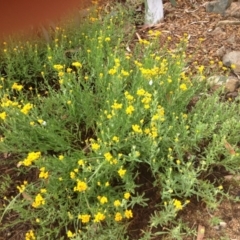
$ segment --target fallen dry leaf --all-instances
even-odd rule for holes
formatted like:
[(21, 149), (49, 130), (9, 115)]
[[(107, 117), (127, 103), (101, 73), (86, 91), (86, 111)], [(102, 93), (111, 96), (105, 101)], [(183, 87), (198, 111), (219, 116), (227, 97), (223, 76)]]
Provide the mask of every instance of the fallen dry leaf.
[(234, 149), (225, 139), (224, 141), (224, 145), (225, 147), (231, 155), (235, 155), (236, 154)]
[(233, 179), (236, 180), (240, 180), (240, 175), (228, 175), (224, 176), (225, 181), (226, 180), (230, 180), (229, 181)]
[(199, 224), (198, 227), (197, 240), (203, 240), (205, 232), (205, 227)]
[(22, 193), (23, 198), (31, 202), (32, 204), (33, 200), (27, 193), (23, 192)]

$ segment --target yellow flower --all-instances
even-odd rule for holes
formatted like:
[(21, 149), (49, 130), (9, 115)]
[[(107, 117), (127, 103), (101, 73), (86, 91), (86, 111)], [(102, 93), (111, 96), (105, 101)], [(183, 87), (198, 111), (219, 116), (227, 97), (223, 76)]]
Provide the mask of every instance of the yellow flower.
[(132, 125), (132, 128), (135, 133), (142, 133), (142, 130), (139, 125), (135, 124), (136, 125)]
[(131, 195), (129, 194), (131, 193), (127, 192), (124, 194), (124, 198), (127, 199), (129, 199)]
[(78, 165), (83, 167), (84, 165), (84, 160), (80, 159), (78, 162)]
[(104, 156), (107, 161), (111, 161), (112, 157), (113, 158), (110, 152), (108, 152), (104, 154)]
[(24, 181), (22, 185), (18, 186), (17, 187), (17, 188), (21, 194), (22, 193), (25, 191), (27, 183), (27, 181)]
[(38, 124), (41, 124), (45, 121), (41, 119), (40, 119), (36, 120), (40, 123)]
[(184, 91), (188, 90), (187, 89), (187, 87), (185, 83), (183, 83), (180, 85), (180, 89)]
[(115, 101), (113, 105), (111, 107), (114, 109), (121, 109), (122, 108), (122, 104), (120, 104)]
[(115, 199), (114, 204), (115, 207), (119, 207), (121, 204), (122, 203), (118, 200), (116, 200)]
[(26, 104), (25, 104), (21, 110), (22, 113), (27, 114), (28, 114), (29, 111), (33, 108), (33, 104), (28, 103)]
[(134, 111), (135, 110), (133, 106), (131, 105), (129, 106), (128, 106), (126, 110), (126, 114), (131, 115)]
[(45, 171), (45, 167), (41, 167), (43, 168), (40, 168), (39, 178), (42, 178), (47, 179), (49, 175), (48, 172), (49, 171)]
[(110, 37), (106, 37), (105, 40), (107, 42), (111, 41)]
[(101, 196), (99, 200), (101, 204), (104, 204), (108, 202), (108, 201), (107, 197), (103, 196), (102, 198)]
[(91, 146), (93, 151), (94, 150), (95, 151), (99, 149), (100, 147), (100, 145), (96, 143), (92, 143)]
[(70, 173), (70, 177), (71, 179), (75, 179), (76, 177), (76, 173), (72, 171)]
[(82, 214), (84, 215), (78, 215), (78, 220), (79, 218), (82, 222), (83, 223), (88, 223), (90, 220), (91, 216), (87, 214)]
[(82, 66), (83, 65), (79, 62), (73, 62), (72, 65), (73, 66), (81, 68)]
[(22, 161), (22, 164), (25, 166), (29, 166), (35, 161), (39, 158), (40, 158), (41, 154), (41, 152), (30, 152), (27, 157), (27, 158)]
[(69, 229), (67, 232), (67, 236), (68, 238), (72, 238), (76, 235), (74, 234), (73, 234)]
[(59, 155), (58, 158), (59, 160), (63, 160), (64, 158), (64, 156), (63, 155)]
[(94, 222), (100, 222), (104, 220), (105, 219), (105, 215), (99, 212), (98, 213), (94, 215)]
[(125, 217), (129, 219), (133, 217), (133, 215), (132, 210), (125, 210), (125, 214), (124, 212)]
[(129, 72), (125, 71), (126, 70), (121, 70), (121, 74), (126, 77), (130, 75)]
[(74, 187), (74, 191), (78, 191), (81, 192), (86, 190), (87, 188), (87, 184), (85, 182), (78, 180), (77, 181), (77, 186)]
[(24, 86), (17, 83), (14, 83), (12, 86), (13, 91), (14, 90), (21, 91), (23, 87)]
[(41, 193), (46, 193), (48, 191), (44, 188), (43, 188), (41, 189), (40, 190)]
[(52, 67), (58, 71), (62, 70), (64, 67), (63, 65), (57, 64)]
[(35, 240), (36, 238), (34, 234), (33, 230), (29, 230), (25, 235), (25, 240)]
[(67, 73), (71, 73), (72, 71), (72, 69), (71, 68), (67, 68)]
[(122, 220), (122, 216), (121, 213), (117, 212), (115, 215), (115, 221), (117, 222)]
[(39, 208), (38, 207), (45, 204), (45, 200), (44, 199), (41, 195), (42, 194), (37, 194), (33, 203), (32, 202), (32, 206), (35, 208)]
[(202, 74), (205, 67), (202, 65), (198, 67), (199, 74), (200, 72)]
[(145, 94), (145, 90), (143, 89), (138, 89), (137, 92), (138, 97), (139, 96), (143, 96)]
[(118, 71), (114, 68), (113, 68), (109, 70), (108, 73), (108, 74), (113, 75)]
[(3, 120), (5, 120), (7, 116), (6, 112), (2, 112), (1, 114), (0, 112), (0, 118)]
[(182, 210), (183, 209), (181, 201), (180, 201), (176, 199), (174, 199), (174, 201), (173, 205), (174, 205), (176, 210)]
[(135, 98), (126, 91), (124, 94), (127, 100), (129, 101), (133, 101), (134, 99)]
[(119, 142), (119, 137), (115, 136), (111, 139), (114, 140), (112, 141)]
[(126, 169), (122, 169), (122, 166), (118, 171), (119, 176), (122, 178), (126, 173)]

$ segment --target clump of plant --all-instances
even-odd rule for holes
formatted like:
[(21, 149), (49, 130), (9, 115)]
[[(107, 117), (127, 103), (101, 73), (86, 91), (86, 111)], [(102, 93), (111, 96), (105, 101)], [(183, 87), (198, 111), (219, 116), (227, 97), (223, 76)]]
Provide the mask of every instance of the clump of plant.
[[(139, 41), (132, 50), (127, 52), (122, 29), (128, 18), (120, 11), (116, 11), (114, 16), (108, 14), (104, 21), (92, 17), (81, 29), (67, 30), (60, 28), (56, 29), (54, 41), (43, 50), (44, 61), (37, 69), (41, 74), (41, 81), (34, 84), (16, 81), (12, 82), (11, 71), (1, 77), (0, 131), (1, 135), (0, 151), (14, 153), (19, 157), (18, 168), (26, 177), (33, 172), (37, 177), (32, 181), (24, 181), (16, 187), (19, 193), (12, 198), (6, 199), (6, 215), (10, 209), (18, 214), (20, 221), (28, 223), (30, 227), (25, 239), (128, 239), (128, 223), (136, 217), (135, 209), (140, 206), (147, 209), (151, 197), (156, 199), (154, 212), (149, 219), (149, 223), (143, 230), (142, 239), (148, 239), (164, 234), (170, 234), (173, 238), (180, 239), (185, 230), (177, 214), (195, 197), (206, 203), (208, 207), (216, 207), (219, 195), (223, 194), (221, 179), (210, 180), (208, 176), (221, 169), (235, 174), (239, 169), (239, 150), (234, 147), (239, 143), (238, 134), (240, 128), (237, 104), (220, 103), (218, 95), (209, 95), (204, 90), (203, 71), (198, 71), (198, 76), (190, 78), (185, 66), (185, 52), (168, 49), (167, 42), (165, 47), (166, 51), (159, 50), (157, 39), (162, 34), (158, 31), (149, 31), (149, 39)], [(145, 197), (146, 184), (143, 180), (146, 173), (150, 175), (151, 185), (154, 189), (151, 196)], [(10, 51), (16, 51), (9, 49), (3, 53), (6, 61), (13, 61), (21, 63), (21, 56), (12, 60)], [(75, 49), (69, 58), (65, 54), (70, 49)], [(198, 97), (197, 103), (191, 107), (193, 97)], [(225, 144), (233, 145), (234, 151), (229, 151)], [(40, 61), (36, 52), (33, 48), (32, 54), (36, 54), (36, 63)], [(187, 40), (184, 36), (180, 44), (183, 47)]]

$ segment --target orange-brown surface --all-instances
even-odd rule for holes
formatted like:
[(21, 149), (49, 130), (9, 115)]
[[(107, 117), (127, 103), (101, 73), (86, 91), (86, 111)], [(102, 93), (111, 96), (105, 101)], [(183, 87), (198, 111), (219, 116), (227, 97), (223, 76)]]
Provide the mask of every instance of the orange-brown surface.
[(86, 8), (90, 6), (93, 1), (87, 0), (62, 0), (54, 1), (44, 0), (38, 1), (26, 0), (22, 1), (10, 0), (1, 0), (0, 9), (1, 13), (0, 22), (0, 36), (7, 35), (11, 33), (15, 33), (19, 31), (26, 30), (34, 26), (38, 26), (41, 24), (46, 24), (51, 21), (55, 21), (61, 19), (59, 18), (65, 17), (69, 14), (77, 10)]

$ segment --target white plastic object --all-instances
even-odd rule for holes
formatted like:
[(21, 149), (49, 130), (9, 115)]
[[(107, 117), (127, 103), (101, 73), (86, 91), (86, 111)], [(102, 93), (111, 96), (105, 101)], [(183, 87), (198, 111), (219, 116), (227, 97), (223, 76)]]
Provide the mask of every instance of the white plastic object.
[(162, 19), (163, 21), (164, 16), (163, 5), (162, 0), (145, 0), (145, 7), (146, 11), (145, 16), (145, 24), (149, 25), (153, 25), (159, 23)]

